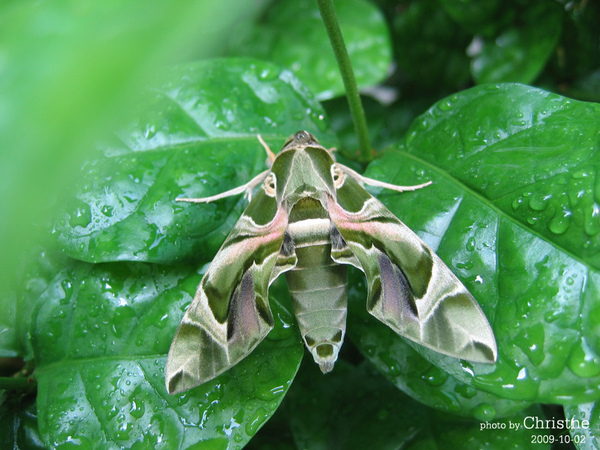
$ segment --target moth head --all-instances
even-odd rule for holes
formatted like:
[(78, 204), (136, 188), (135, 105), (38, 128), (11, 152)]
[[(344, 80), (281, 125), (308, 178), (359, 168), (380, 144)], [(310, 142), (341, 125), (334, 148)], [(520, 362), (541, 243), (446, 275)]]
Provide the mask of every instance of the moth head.
[(289, 137), (286, 141), (283, 146), (282, 151), (284, 151), (289, 147), (293, 147), (295, 148), (309, 145), (322, 147), (321, 146), (315, 136), (308, 132), (302, 130)]

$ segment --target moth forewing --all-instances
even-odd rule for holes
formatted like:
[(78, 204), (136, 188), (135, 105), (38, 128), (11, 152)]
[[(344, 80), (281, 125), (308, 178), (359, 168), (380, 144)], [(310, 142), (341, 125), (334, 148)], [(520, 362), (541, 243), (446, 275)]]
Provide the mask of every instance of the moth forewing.
[[(186, 390), (210, 380), (234, 365), (250, 353), (267, 334), (274, 325), (268, 301), (268, 286), (271, 281), (271, 275), (277, 262), (288, 220), (285, 209), (272, 208), (274, 199), (261, 188), (251, 202), (218, 252), (199, 285), (197, 292), (177, 331), (168, 354), (165, 376), (167, 389), (171, 394)], [(271, 211), (275, 211), (270, 220), (265, 217), (260, 221), (255, 220), (248, 214), (254, 211)]]
[(441, 353), (475, 362), (494, 363), (497, 356), (497, 348), (493, 332), (486, 317), (474, 298), (453, 273), (429, 247), (411, 230), (399, 220), (379, 201), (366, 192), (353, 176), (348, 176), (339, 184), (337, 201), (331, 201), (328, 206), (329, 214), (333, 222), (358, 262), (357, 267), (365, 273), (368, 284), (367, 308), (370, 313), (399, 334)]
[(238, 362), (253, 350), (274, 325), (268, 302), (268, 286), (276, 277), (285, 272), (302, 338), (324, 374), (333, 368), (345, 335), (347, 307), (347, 265), (354, 265), (365, 273), (369, 288), (367, 310), (401, 335), (442, 353), (478, 362), (494, 362), (497, 354), (495, 339), (489, 323), (473, 297), (441, 260), (407, 227), (362, 187), (362, 183), (402, 191), (414, 190), (429, 185), (398, 186), (369, 179), (336, 162), (331, 152), (320, 145), (310, 133), (301, 131), (288, 139), (279, 154), (274, 155), (262, 140), (271, 169), (261, 173), (244, 186), (207, 198), (179, 200), (203, 203), (246, 192), (248, 198), (258, 185), (257, 194), (252, 200), (215, 257), (178, 329), (169, 352), (166, 369), (166, 382), (169, 393), (177, 393), (212, 379)]

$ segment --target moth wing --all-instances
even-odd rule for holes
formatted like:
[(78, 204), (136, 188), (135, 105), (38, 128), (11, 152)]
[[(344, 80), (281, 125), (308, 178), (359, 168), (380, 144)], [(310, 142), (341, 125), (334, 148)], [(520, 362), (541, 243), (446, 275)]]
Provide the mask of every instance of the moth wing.
[[(212, 379), (234, 365), (250, 353), (264, 338), (273, 327), (273, 319), (268, 300), (268, 288), (273, 275), (289, 269), (288, 265), (274, 270), (276, 265), (281, 266), (282, 257), (280, 253), (288, 221), (287, 214), (283, 208), (277, 208), (276, 201), (259, 189), (217, 254), (203, 278), (192, 302), (181, 322), (169, 350), (165, 374), (167, 390), (171, 394), (182, 392)], [(283, 260), (289, 264), (289, 255)]]
[(329, 199), (328, 208), (330, 217), (343, 239), (332, 239), (332, 258), (340, 263), (353, 264), (365, 273), (368, 283), (368, 296), (367, 309), (371, 314), (401, 335), (441, 353), (475, 362), (493, 363), (496, 359), (497, 349), (493, 332), (486, 317), (474, 298), (453, 273), (423, 241), (351, 177), (346, 177), (343, 184), (337, 191), (338, 200)]

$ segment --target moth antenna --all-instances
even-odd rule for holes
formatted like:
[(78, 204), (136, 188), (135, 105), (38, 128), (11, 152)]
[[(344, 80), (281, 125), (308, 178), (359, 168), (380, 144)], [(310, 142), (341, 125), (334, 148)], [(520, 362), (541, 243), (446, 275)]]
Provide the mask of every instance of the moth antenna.
[(176, 198), (176, 201), (180, 202), (201, 203), (207, 203), (224, 198), (244, 193), (244, 197), (251, 201), (253, 190), (262, 183), (269, 174), (271, 170), (266, 170), (255, 177), (247, 183), (243, 185), (213, 196), (201, 198)]
[(409, 186), (403, 186), (395, 185), (365, 177), (361, 175), (352, 169), (348, 167), (338, 163), (337, 165), (344, 171), (353, 178), (362, 184), (366, 184), (372, 186), (380, 187), (392, 190), (399, 192), (403, 192), (414, 191), (423, 188), (432, 184), (432, 181), (428, 181), (428, 182), (417, 185)]
[(267, 166), (268, 165), (270, 168), (276, 156), (272, 151), (266, 142), (265, 142), (260, 134), (258, 134), (257, 137), (259, 141), (267, 153), (268, 162)]

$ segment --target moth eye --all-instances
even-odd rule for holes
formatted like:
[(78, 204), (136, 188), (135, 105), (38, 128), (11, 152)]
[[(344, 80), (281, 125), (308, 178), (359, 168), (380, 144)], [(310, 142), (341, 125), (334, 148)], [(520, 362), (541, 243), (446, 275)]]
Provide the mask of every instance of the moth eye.
[(272, 172), (265, 180), (264, 186), (266, 194), (273, 197), (276, 195), (276, 178), (275, 176)]
[(338, 188), (342, 186), (344, 182), (345, 178), (345, 176), (341, 169), (336, 165), (333, 165), (331, 169), (332, 176), (334, 183), (335, 188)]

